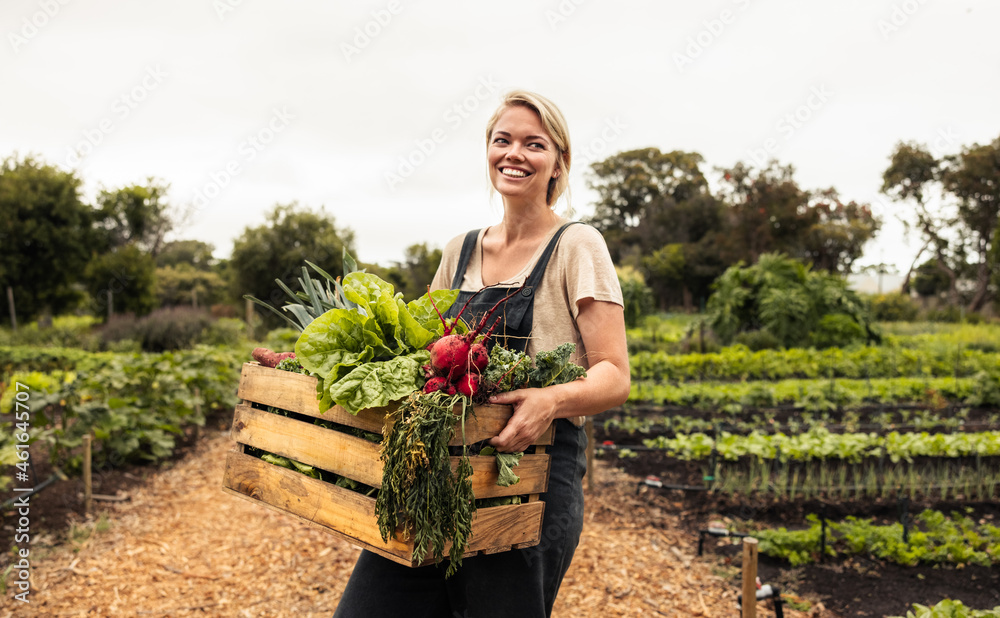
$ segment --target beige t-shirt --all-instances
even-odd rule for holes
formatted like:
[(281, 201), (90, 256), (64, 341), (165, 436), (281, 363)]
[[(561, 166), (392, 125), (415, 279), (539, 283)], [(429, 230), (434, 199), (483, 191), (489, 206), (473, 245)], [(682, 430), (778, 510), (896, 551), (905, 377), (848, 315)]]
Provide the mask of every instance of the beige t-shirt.
[[(572, 361), (589, 369), (584, 343), (575, 322), (579, 312), (578, 302), (587, 298), (623, 305), (623, 298), (618, 278), (604, 239), (596, 229), (583, 223), (568, 226), (560, 238), (534, 296), (532, 329), (526, 352), (533, 358), (538, 351), (551, 350), (566, 342), (573, 342), (577, 346)], [(457, 269), (465, 233), (449, 241), (443, 252), (442, 260), (431, 286), (432, 290), (450, 288)], [(468, 291), (476, 291), (484, 287), (481, 274), (482, 263), (480, 247), (485, 229), (480, 232), (460, 289)], [(502, 283), (511, 287), (517, 287), (523, 284), (556, 231), (569, 220), (560, 218), (522, 271), (513, 278)], [(577, 425), (583, 425), (583, 416), (570, 419)]]

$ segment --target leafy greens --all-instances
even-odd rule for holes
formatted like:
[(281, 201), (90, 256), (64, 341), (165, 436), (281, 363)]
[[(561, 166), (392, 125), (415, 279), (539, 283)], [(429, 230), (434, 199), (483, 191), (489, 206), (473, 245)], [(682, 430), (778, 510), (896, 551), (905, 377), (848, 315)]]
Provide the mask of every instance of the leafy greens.
[(351, 309), (334, 308), (316, 318), (303, 331), (295, 345), (296, 358), (305, 370), (318, 377), (318, 395), (321, 413), (336, 404), (355, 415), (361, 409), (384, 406), (391, 401), (402, 399), (421, 386), (420, 367), (430, 359), (425, 347), (443, 333), (443, 326), (430, 301), (431, 296), (442, 312), (447, 310), (458, 296), (458, 290), (438, 290), (409, 303), (403, 302), (401, 293), (394, 293), (394, 287), (373, 274), (353, 272), (343, 278), (342, 288), (345, 298), (357, 306)]

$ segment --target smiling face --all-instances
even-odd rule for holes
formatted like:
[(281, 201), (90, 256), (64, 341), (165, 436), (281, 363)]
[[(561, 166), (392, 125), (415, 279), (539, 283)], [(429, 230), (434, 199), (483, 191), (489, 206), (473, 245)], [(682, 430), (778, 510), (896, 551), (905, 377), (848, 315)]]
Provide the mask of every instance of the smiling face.
[(527, 199), (545, 204), (550, 179), (558, 177), (562, 171), (557, 168), (557, 147), (545, 129), (537, 113), (523, 105), (514, 105), (505, 110), (498, 119), (492, 133), (487, 153), (491, 181), (496, 190), (506, 198)]

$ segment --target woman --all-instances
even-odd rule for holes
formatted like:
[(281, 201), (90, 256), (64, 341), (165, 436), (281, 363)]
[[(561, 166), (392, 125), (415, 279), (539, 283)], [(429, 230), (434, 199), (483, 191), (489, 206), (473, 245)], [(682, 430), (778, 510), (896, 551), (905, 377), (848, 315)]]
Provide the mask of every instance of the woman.
[(490, 402), (513, 405), (514, 413), (504, 430), (490, 443), (503, 453), (524, 451), (551, 423), (556, 422), (555, 443), (546, 451), (553, 455), (540, 545), (536, 547), (465, 559), (459, 573), (446, 581), (440, 566), (411, 569), (363, 551), (335, 616), (369, 618), (402, 616), (453, 617), (538, 617), (550, 615), (558, 589), (578, 543), (583, 519), (582, 479), (585, 469), (583, 418), (621, 404), (627, 397), (630, 384), (621, 291), (604, 239), (592, 227), (568, 222), (551, 209), (567, 186), (571, 155), (567, 124), (553, 103), (534, 93), (515, 91), (507, 95), (487, 125), (487, 157), (492, 187), (503, 197), (504, 213), (500, 224), (455, 238), (447, 246), (431, 289), (457, 288), (462, 291), (452, 310), (478, 289), (493, 286), (475, 298), (473, 309), (480, 313), (512, 289), (524, 288), (503, 306), (504, 345), (525, 350), (530, 356), (569, 341), (576, 344), (575, 362), (587, 368), (587, 377), (567, 384), (514, 391), (494, 396)]

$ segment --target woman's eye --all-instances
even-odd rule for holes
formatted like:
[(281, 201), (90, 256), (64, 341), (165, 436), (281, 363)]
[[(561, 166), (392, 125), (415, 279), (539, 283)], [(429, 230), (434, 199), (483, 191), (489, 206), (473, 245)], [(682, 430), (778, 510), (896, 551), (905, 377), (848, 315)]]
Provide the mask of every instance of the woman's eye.
[(497, 137), (496, 139), (495, 137), (493, 143), (496, 144), (503, 143), (507, 143), (506, 139), (501, 137)]
[(530, 145), (540, 149), (545, 149), (545, 145), (541, 143), (537, 142), (533, 142), (535, 143), (528, 144)]

